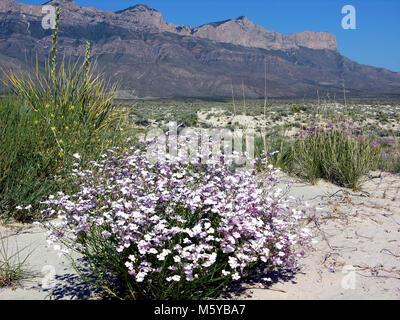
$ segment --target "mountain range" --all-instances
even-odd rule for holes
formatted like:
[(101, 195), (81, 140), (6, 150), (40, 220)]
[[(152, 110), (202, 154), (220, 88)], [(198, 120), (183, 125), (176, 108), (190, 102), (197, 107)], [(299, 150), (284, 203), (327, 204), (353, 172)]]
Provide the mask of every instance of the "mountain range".
[[(248, 98), (261, 98), (265, 96), (279, 98), (314, 97), (326, 94), (333, 96), (343, 95), (344, 88), (348, 95), (355, 97), (400, 97), (400, 74), (386, 69), (358, 64), (342, 55), (338, 50), (335, 36), (327, 32), (315, 32), (307, 31), (286, 35), (264, 29), (243, 16), (230, 20), (209, 23), (198, 27), (173, 24), (165, 21), (159, 11), (145, 5), (136, 5), (117, 12), (99, 10), (93, 7), (81, 7), (71, 0), (53, 0), (44, 4), (62, 7), (59, 31), (59, 52), (63, 55), (77, 58), (84, 55), (86, 40), (92, 43), (92, 55), (107, 78), (119, 81), (121, 98), (227, 98), (244, 95)], [(23, 4), (13, 0), (0, 0), (0, 67), (30, 69), (28, 62), (35, 59), (44, 60), (51, 50), (51, 31), (42, 28), (42, 6)]]

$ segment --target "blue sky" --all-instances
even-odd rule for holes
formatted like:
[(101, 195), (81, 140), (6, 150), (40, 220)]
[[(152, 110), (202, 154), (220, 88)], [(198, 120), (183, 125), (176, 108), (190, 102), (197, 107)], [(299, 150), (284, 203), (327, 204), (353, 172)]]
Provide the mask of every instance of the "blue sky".
[[(285, 34), (307, 30), (314, 31), (329, 31), (337, 37), (340, 52), (350, 59), (360, 63), (389, 69), (400, 73), (400, 0), (246, 0), (112, 0), (75, 0), (80, 6), (93, 6), (103, 10), (117, 11), (138, 4), (146, 4), (160, 11), (166, 21), (178, 24), (197, 26), (210, 22), (229, 19), (244, 15), (254, 22), (267, 29), (272, 30)], [(344, 30), (340, 24), (344, 16), (340, 11), (344, 5), (351, 5), (356, 8), (357, 30)], [(19, 0), (19, 2), (34, 4), (43, 4), (46, 0)]]

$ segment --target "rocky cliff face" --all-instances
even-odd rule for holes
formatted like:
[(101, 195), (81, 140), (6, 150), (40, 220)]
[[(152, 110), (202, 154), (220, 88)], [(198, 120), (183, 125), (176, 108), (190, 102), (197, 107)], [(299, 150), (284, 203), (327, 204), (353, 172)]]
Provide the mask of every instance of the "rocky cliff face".
[(289, 35), (282, 35), (276, 32), (267, 30), (262, 27), (255, 24), (246, 17), (243, 16), (236, 19), (206, 24), (202, 26), (194, 28), (187, 26), (176, 25), (165, 22), (161, 13), (154, 9), (144, 5), (138, 5), (118, 12), (120, 20), (127, 20), (137, 25), (162, 32), (171, 32), (181, 35), (198, 37), (220, 42), (236, 44), (247, 47), (263, 48), (269, 50), (281, 50), (296, 49), (300, 46), (315, 49), (320, 49), (337, 50), (337, 44), (336, 39), (332, 34), (325, 32), (313, 32), (307, 31)]
[(176, 28), (176, 32), (182, 34), (191, 35), (212, 40), (235, 44), (250, 47), (263, 48), (269, 50), (282, 50), (297, 49), (300, 47), (305, 47), (315, 49), (320, 49), (337, 50), (337, 44), (336, 39), (332, 34), (325, 32), (313, 32), (307, 31), (295, 34), (285, 35), (272, 31), (267, 30), (262, 27), (255, 24), (247, 18), (243, 16), (236, 19), (207, 24), (197, 28), (186, 29)]
[[(338, 51), (335, 36), (325, 32), (304, 32), (288, 35), (283, 35), (256, 25), (245, 17), (208, 24), (196, 28), (175, 25), (164, 21), (160, 12), (145, 5), (137, 5), (118, 12), (102, 11), (92, 7), (80, 7), (72, 0), (53, 0), (47, 3), (62, 8), (58, 49), (61, 54), (75, 58), (84, 55), (86, 39), (92, 43), (92, 52), (101, 70), (107, 77), (120, 81), (121, 87), (129, 97), (231, 97), (233, 87), (235, 94), (242, 96), (243, 84), (247, 98), (258, 98), (264, 96), (264, 65), (268, 67), (268, 96), (273, 97), (315, 97), (318, 89), (321, 96), (329, 92), (330, 96), (342, 94), (343, 78), (350, 96), (400, 95), (400, 74), (381, 69), (360, 65), (343, 57)], [(41, 25), (43, 15), (41, 6), (25, 5), (13, 0), (0, 0), (0, 67), (26, 67), (26, 61), (46, 58), (51, 48), (51, 30), (44, 30)]]

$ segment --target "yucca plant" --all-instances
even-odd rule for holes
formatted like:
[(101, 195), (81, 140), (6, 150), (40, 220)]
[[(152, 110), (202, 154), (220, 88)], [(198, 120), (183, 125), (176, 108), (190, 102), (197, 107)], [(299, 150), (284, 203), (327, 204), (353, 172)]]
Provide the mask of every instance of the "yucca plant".
[(107, 86), (102, 78), (100, 74), (95, 74), (96, 63), (90, 63), (90, 43), (86, 42), (86, 55), (82, 64), (78, 59), (74, 62), (70, 59), (67, 63), (63, 57), (60, 65), (57, 65), (57, 41), (59, 21), (61, 10), (57, 8), (55, 28), (53, 35), (52, 57), (45, 62), (45, 72), (41, 74), (38, 61), (36, 58), (36, 70), (33, 77), (29, 73), (26, 77), (23, 72), (3, 71), (6, 80), (2, 80), (4, 84), (18, 96), (28, 103), (28, 105), (41, 115), (43, 119), (49, 122), (44, 111), (46, 106), (61, 115), (68, 115), (68, 109), (72, 106), (76, 108), (75, 112), (79, 113), (80, 120), (80, 124), (91, 125), (96, 129), (98, 129), (108, 125), (117, 118), (114, 112), (113, 102), (117, 89), (117, 85)]
[[(86, 54), (83, 61), (79, 59), (66, 61), (64, 57), (58, 63), (57, 54), (57, 39), (61, 10), (57, 8), (51, 55), (44, 63), (44, 69), (40, 69), (37, 57), (35, 70), (32, 74), (3, 69), (3, 76), (1, 80), (14, 95), (0, 102), (0, 127), (2, 147), (0, 151), (0, 214), (6, 212), (16, 216), (14, 208), (18, 205), (26, 206), (40, 202), (43, 197), (66, 185), (65, 179), (68, 175), (68, 170), (76, 159), (72, 156), (77, 153), (83, 158), (93, 158), (113, 140), (117, 139), (119, 132), (116, 128), (121, 125), (124, 114), (115, 108), (113, 100), (117, 91), (118, 85), (106, 83), (100, 74), (96, 73), (96, 62), (91, 61), (90, 42), (86, 42)], [(29, 220), (35, 210), (23, 214), (18, 220)], [(25, 218), (24, 214), (28, 214), (29, 219)]]

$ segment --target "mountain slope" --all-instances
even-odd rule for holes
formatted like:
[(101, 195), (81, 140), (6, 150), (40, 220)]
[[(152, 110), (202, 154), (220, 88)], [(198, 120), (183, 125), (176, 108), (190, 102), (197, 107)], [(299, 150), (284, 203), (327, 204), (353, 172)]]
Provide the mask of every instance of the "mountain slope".
[[(137, 5), (118, 12), (101, 11), (92, 7), (81, 7), (71, 0), (53, 0), (47, 4), (63, 7), (59, 35), (59, 49), (62, 54), (74, 57), (84, 54), (85, 40), (92, 41), (93, 55), (107, 76), (121, 83), (122, 94), (126, 97), (231, 97), (232, 91), (231, 82), (236, 95), (242, 95), (242, 84), (247, 97), (255, 98), (264, 96), (264, 65), (268, 67), (268, 95), (275, 97), (315, 97), (317, 89), (321, 93), (342, 94), (343, 80), (349, 94), (355, 96), (400, 95), (400, 74), (386, 70), (361, 65), (347, 59), (338, 52), (335, 37), (328, 33), (305, 32), (289, 35), (282, 35), (256, 25), (245, 17), (208, 24), (196, 28), (175, 25), (164, 21), (160, 12), (145, 5)], [(42, 17), (41, 6), (25, 5), (12, 0), (1, 0), (0, 5), (0, 66), (25, 66), (24, 62), (39, 57), (42, 61), (51, 50), (51, 31), (42, 29), (41, 24)]]

